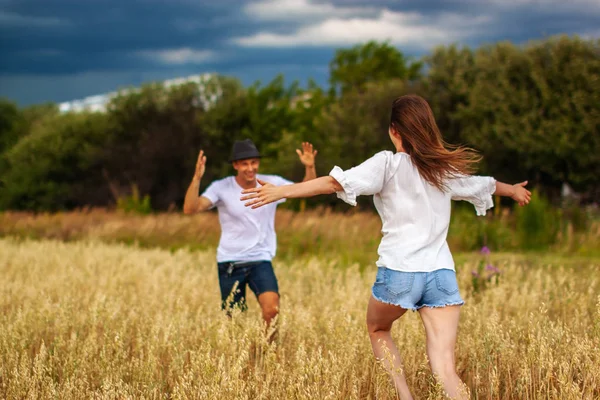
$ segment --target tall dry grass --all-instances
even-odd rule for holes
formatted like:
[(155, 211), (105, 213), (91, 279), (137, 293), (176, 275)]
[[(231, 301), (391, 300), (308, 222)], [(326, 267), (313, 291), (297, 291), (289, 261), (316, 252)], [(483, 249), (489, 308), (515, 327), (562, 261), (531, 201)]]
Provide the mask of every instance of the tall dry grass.
[[(364, 321), (370, 286), (374, 278), (374, 267), (361, 274), (357, 264), (339, 268), (342, 259), (303, 258), (275, 264), (283, 295), (277, 342), (266, 344), (256, 303), (252, 299), (249, 312), (226, 318), (220, 311), (214, 251), (169, 251), (93, 241), (67, 243), (49, 240), (35, 241), (6, 238), (0, 240), (0, 397), (10, 399), (122, 399), (127, 398), (172, 399), (391, 399), (396, 398), (385, 374), (373, 360)], [(493, 260), (503, 272), (498, 284), (476, 294), (470, 288), (471, 270), (478, 260), (468, 258), (458, 271), (461, 291), (467, 302), (463, 308), (457, 352), (458, 371), (477, 399), (600, 399), (600, 263), (589, 262), (563, 267), (551, 258), (503, 256)], [(441, 395), (429, 372), (425, 355), (424, 334), (417, 313), (407, 313), (392, 330), (404, 358), (409, 383), (418, 399), (438, 399)]]
[[(220, 234), (220, 227), (216, 211), (187, 216), (181, 213), (162, 213), (148, 216), (109, 211), (100, 208), (86, 211), (57, 213), (0, 212), (0, 236), (15, 236), (39, 239), (44, 238), (66, 240), (93, 239), (112, 243), (117, 242), (130, 244), (134, 243), (144, 247), (159, 247), (173, 249), (184, 247), (196, 250), (216, 249)], [(372, 263), (379, 242), (381, 225), (379, 217), (372, 213), (354, 213), (348, 214), (334, 213), (327, 210), (299, 213), (286, 210), (278, 210), (276, 221), (279, 255), (292, 259), (307, 253), (323, 256), (341, 253), (346, 262)]]
[[(58, 239), (66, 241), (88, 239), (131, 244), (135, 243), (143, 247), (160, 247), (170, 249), (188, 248), (198, 250), (214, 249), (219, 241), (220, 228), (216, 211), (189, 216), (178, 213), (166, 213), (150, 215), (140, 215), (94, 209), (82, 211), (58, 213), (0, 212), (0, 237), (9, 236)], [(277, 212), (276, 222), (279, 256), (289, 261), (307, 254), (328, 258), (334, 255), (346, 263), (372, 264), (376, 259), (376, 252), (381, 236), (381, 221), (377, 214), (369, 212), (335, 213), (325, 209), (299, 213), (282, 209)], [(455, 210), (451, 223), (448, 240), (452, 252), (473, 251), (486, 244), (495, 251), (523, 251), (529, 249), (522, 245), (519, 232), (515, 230), (513, 217), (508, 214), (478, 218), (470, 207)], [(556, 242), (546, 249), (556, 253), (590, 257), (600, 257), (600, 222), (595, 221), (583, 232), (574, 231), (568, 223), (563, 232), (559, 233)]]

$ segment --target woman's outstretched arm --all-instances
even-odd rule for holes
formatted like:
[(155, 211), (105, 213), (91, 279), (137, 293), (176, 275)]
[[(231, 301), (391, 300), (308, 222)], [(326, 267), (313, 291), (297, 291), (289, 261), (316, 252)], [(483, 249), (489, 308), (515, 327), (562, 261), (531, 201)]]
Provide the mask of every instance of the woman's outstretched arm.
[(324, 176), (319, 178), (314, 179), (304, 182), (291, 185), (276, 186), (259, 180), (258, 181), (262, 186), (257, 188), (247, 189), (242, 191), (241, 201), (246, 201), (245, 206), (250, 207), (254, 209), (279, 200), (283, 198), (293, 198), (310, 197), (322, 194), (331, 194), (343, 190), (341, 185), (332, 176)]

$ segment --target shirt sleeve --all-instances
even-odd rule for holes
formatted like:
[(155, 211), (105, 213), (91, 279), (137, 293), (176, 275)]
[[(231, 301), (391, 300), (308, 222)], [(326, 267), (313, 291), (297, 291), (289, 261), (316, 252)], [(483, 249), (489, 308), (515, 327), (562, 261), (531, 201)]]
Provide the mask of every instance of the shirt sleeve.
[(201, 196), (206, 198), (210, 200), (212, 204), (211, 208), (216, 207), (221, 199), (220, 196), (220, 181), (214, 181), (208, 186), (202, 194)]
[(463, 176), (461, 177), (453, 178), (448, 181), (448, 186), (452, 200), (462, 200), (467, 201), (474, 205), (477, 215), (481, 216), (485, 215), (487, 210), (493, 207), (493, 200), (492, 196), (496, 189), (496, 181), (493, 177), (477, 176)]
[(356, 197), (363, 195), (373, 195), (380, 192), (383, 188), (386, 173), (387, 157), (385, 151), (376, 154), (359, 165), (345, 171), (336, 165), (328, 174), (335, 179), (342, 186), (343, 190), (336, 193), (338, 198), (351, 205), (356, 207)]

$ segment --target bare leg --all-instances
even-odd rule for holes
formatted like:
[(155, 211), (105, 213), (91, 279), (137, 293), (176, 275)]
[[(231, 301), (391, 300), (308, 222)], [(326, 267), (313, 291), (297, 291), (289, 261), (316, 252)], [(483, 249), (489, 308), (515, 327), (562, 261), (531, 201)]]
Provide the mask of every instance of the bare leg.
[[(262, 313), (263, 318), (267, 326), (267, 332), (268, 334), (273, 318), (278, 314), (279, 308), (279, 294), (275, 292), (270, 291), (262, 293), (258, 296), (258, 300), (261, 307)], [(270, 341), (274, 340), (276, 335), (275, 329), (271, 334), (269, 340)]]
[(407, 310), (400, 307), (380, 302), (371, 297), (369, 303), (367, 313), (367, 324), (373, 351), (376, 359), (381, 360), (392, 379), (397, 392), (402, 400), (412, 400), (413, 398), (407, 384), (400, 355), (395, 344), (392, 339), (390, 332), (393, 322), (402, 316)]
[(440, 380), (446, 393), (453, 399), (469, 399), (468, 390), (457, 374), (455, 367), (455, 355), (454, 353), (456, 341), (460, 311), (460, 306), (448, 306), (437, 308), (424, 307), (419, 310), (426, 333), (427, 341), (427, 352), (431, 368), (436, 378)]

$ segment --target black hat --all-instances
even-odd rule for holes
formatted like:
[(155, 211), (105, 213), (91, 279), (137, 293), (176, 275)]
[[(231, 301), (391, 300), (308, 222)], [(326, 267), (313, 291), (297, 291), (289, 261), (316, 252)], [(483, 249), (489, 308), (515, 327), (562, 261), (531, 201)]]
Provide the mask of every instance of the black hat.
[(261, 156), (258, 150), (254, 144), (250, 139), (246, 139), (241, 141), (236, 141), (233, 145), (231, 154), (229, 162), (246, 159), (253, 158), (260, 158)]

